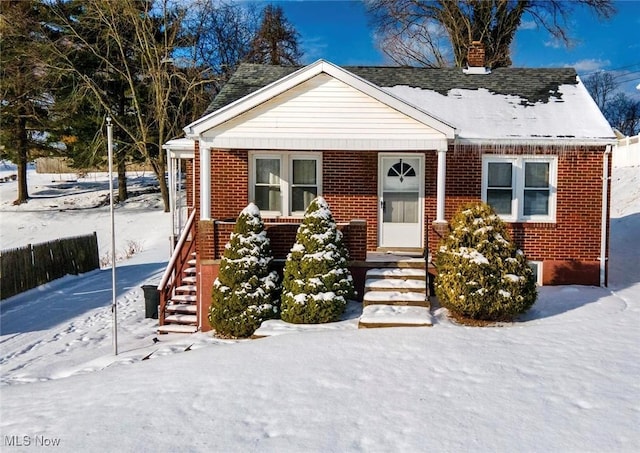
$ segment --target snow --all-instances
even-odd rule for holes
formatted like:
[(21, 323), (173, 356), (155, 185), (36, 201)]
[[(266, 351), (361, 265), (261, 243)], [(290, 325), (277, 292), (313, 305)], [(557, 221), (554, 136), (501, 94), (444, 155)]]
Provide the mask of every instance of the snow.
[[(326, 325), (298, 326), (270, 320), (257, 333), (271, 337), (258, 340), (234, 341), (214, 339), (208, 334), (172, 334), (155, 337), (156, 320), (144, 319), (143, 284), (158, 283), (168, 259), (169, 215), (161, 212), (156, 194), (143, 195), (115, 209), (118, 247), (130, 240), (145, 244), (142, 251), (118, 264), (119, 356), (112, 354), (110, 270), (99, 270), (79, 276), (69, 276), (1, 302), (0, 371), (0, 441), (3, 451), (23, 451), (8, 445), (12, 439), (59, 439), (58, 452), (92, 451), (356, 452), (409, 451), (632, 452), (640, 450), (640, 259), (640, 190), (637, 167), (613, 170), (610, 287), (541, 287), (537, 303), (518, 323), (482, 328), (461, 326), (449, 320), (444, 309), (433, 309), (432, 328), (356, 329), (361, 307), (351, 303), (341, 321)], [(103, 195), (104, 175), (95, 175), (98, 189), (64, 188), (66, 181), (50, 182), (56, 175), (37, 175), (30, 170), (31, 191), (37, 197), (24, 206), (12, 207), (16, 182), (0, 183), (1, 243), (4, 248), (97, 230), (102, 254), (108, 247), (108, 207), (61, 211), (60, 204), (69, 199), (78, 206), (89, 206)]]
[(415, 306), (385, 305), (374, 305), (364, 306), (360, 322), (363, 324), (401, 324), (409, 326), (432, 326), (432, 319), (429, 308), (425, 307)]
[[(480, 140), (484, 139), (499, 140), (540, 139), (563, 140), (576, 138), (585, 140), (606, 138), (611, 139), (615, 138), (612, 130), (581, 82), (575, 85), (560, 85), (558, 91), (561, 97), (551, 97), (548, 102), (538, 102), (532, 105), (526, 103), (519, 96), (497, 94), (484, 89), (473, 90), (463, 89), (450, 90), (446, 96), (435, 91), (401, 85), (385, 88), (392, 94), (437, 116), (445, 122), (455, 126), (458, 137), (464, 140)], [(581, 116), (574, 113), (582, 112)]]
[(241, 211), (241, 214), (246, 215), (253, 218), (259, 218), (260, 216), (260, 211), (256, 204), (252, 203), (248, 203), (250, 204)]

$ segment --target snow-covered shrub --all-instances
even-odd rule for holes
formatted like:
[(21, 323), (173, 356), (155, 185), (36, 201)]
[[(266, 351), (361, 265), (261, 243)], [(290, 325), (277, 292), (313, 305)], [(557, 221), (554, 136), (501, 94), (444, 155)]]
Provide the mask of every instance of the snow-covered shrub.
[(276, 317), (278, 312), (277, 298), (278, 284), (278, 274), (274, 271), (270, 271), (270, 266), (273, 259), (269, 241), (257, 206), (251, 202), (240, 214), (229, 242), (225, 247), (224, 255), (221, 262), (218, 276), (213, 285), (213, 295), (209, 313), (209, 322), (218, 335), (230, 337), (248, 337), (259, 327), (263, 320)]
[(295, 323), (306, 323), (310, 324), (336, 321), (344, 311), (348, 299), (353, 297), (354, 293), (353, 279), (347, 267), (348, 253), (342, 239), (342, 233), (338, 230), (327, 203), (321, 196), (311, 202), (296, 235), (296, 242), (287, 257), (283, 277), (282, 309), (281, 316), (284, 321)]
[(434, 285), (436, 294), (441, 304), (456, 314), (466, 318), (490, 321), (507, 321), (524, 312), (534, 304), (537, 294), (533, 272), (524, 255), (510, 240), (504, 223), (486, 203), (476, 203), (463, 208), (456, 214), (451, 223), (451, 231), (440, 247), (436, 260), (436, 265), (438, 272)]

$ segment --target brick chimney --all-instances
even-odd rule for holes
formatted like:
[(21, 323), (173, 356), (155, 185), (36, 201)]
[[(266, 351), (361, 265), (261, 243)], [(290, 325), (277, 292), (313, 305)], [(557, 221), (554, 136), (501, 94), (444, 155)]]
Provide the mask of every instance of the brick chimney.
[(467, 69), (462, 70), (467, 74), (488, 74), (492, 71), (485, 67), (485, 51), (484, 44), (480, 41), (473, 41), (468, 48), (467, 63)]
[(467, 61), (469, 67), (485, 67), (485, 52), (484, 45), (479, 41), (473, 41), (469, 47), (468, 52)]

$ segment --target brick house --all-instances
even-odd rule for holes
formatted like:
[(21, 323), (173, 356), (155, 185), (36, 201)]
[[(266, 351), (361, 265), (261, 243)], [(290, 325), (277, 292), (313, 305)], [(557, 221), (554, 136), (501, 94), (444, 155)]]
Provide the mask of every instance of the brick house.
[[(541, 285), (570, 284), (606, 285), (609, 223), (610, 151), (616, 137), (573, 69), (485, 69), (481, 61), (465, 69), (434, 69), (399, 67), (340, 67), (321, 60), (304, 67), (283, 67), (243, 64), (215, 98), (205, 115), (185, 128), (186, 138), (167, 142), (171, 186), (176, 187), (175, 171), (186, 167), (185, 203), (188, 213), (176, 222), (182, 233), (162, 283), (160, 324), (192, 324), (191, 328), (208, 329), (206, 315), (220, 259), (239, 212), (252, 200), (259, 206), (277, 259), (283, 260), (294, 241), (296, 230), (306, 206), (317, 194), (325, 197), (349, 247), (353, 274), (362, 295), (364, 274), (373, 255), (384, 252), (437, 254), (438, 242), (447, 230), (447, 222), (461, 205), (472, 200), (487, 200), (508, 224), (514, 240), (530, 259)], [(167, 321), (171, 305), (188, 307)], [(171, 205), (178, 211), (175, 195)]]

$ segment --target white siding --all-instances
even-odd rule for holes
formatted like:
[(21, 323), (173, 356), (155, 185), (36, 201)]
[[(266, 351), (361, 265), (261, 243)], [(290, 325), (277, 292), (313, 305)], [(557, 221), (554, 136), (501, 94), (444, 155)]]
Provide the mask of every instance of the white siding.
[(390, 150), (435, 149), (439, 146), (446, 146), (446, 137), (440, 132), (396, 110), (342, 82), (326, 74), (319, 74), (311, 79), (256, 107), (204, 133), (205, 140), (215, 147), (232, 148), (238, 147), (257, 149), (355, 149)]

